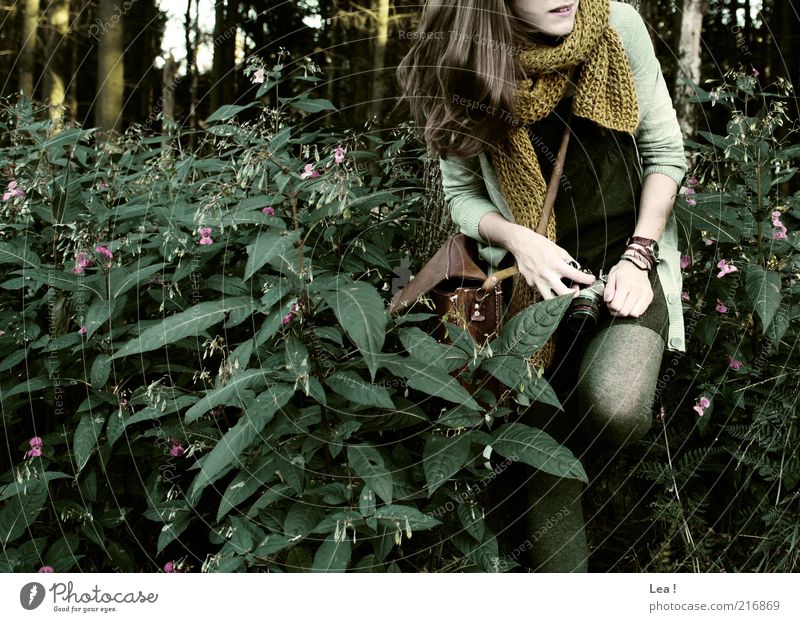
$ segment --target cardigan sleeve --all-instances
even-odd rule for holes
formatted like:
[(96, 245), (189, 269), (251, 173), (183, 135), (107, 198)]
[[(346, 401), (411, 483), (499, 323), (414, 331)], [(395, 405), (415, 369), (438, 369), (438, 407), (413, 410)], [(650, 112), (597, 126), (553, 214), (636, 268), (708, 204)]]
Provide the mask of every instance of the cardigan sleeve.
[(616, 24), (630, 61), (639, 104), (640, 122), (634, 135), (643, 165), (643, 177), (653, 173), (662, 173), (675, 180), (680, 188), (688, 167), (684, 156), (683, 137), (671, 97), (644, 20), (634, 7), (625, 3), (611, 1), (612, 14), (617, 17)]
[(451, 155), (444, 159), (440, 158), (442, 189), (449, 212), (454, 223), (460, 232), (480, 242), (486, 242), (479, 234), (478, 225), (483, 216), (490, 211), (500, 212), (488, 196), (484, 182), (481, 176), (480, 162), (478, 155), (466, 158)]

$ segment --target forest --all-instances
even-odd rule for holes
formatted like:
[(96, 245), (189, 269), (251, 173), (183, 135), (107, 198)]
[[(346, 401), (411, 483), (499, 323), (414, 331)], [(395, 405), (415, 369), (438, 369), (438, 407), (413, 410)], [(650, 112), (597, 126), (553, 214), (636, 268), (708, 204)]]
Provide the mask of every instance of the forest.
[[(400, 96), (397, 69), (418, 38), (422, 3), (405, 0), (311, 0), (260, 2), (241, 0), (0, 0), (0, 395), (5, 449), (0, 464), (0, 569), (10, 572), (534, 572), (526, 554), (525, 509), (515, 484), (530, 468), (586, 484), (583, 502), (591, 572), (796, 572), (800, 567), (800, 427), (797, 405), (800, 370), (800, 189), (797, 184), (800, 4), (775, 0), (630, 0), (647, 27), (680, 124), (688, 171), (675, 201), (687, 351), (664, 353), (649, 432), (606, 468), (586, 463), (548, 434), (514, 419), (527, 408), (561, 408), (558, 397), (527, 358), (552, 334), (568, 307), (564, 295), (528, 307), (487, 346), (456, 322), (446, 324), (448, 339), (433, 337), (437, 316), (425, 300), (403, 315), (389, 314), (388, 303), (456, 229), (449, 214), (438, 158), (432, 157)], [(471, 389), (488, 377), (503, 394)]]

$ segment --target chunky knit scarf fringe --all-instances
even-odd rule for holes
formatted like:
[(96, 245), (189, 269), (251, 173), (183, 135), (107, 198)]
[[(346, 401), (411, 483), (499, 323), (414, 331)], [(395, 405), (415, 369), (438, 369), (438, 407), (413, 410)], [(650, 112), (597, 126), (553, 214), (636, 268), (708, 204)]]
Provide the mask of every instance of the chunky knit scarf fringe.
[[(572, 107), (573, 114), (593, 121), (602, 127), (632, 133), (638, 125), (638, 103), (631, 69), (619, 35), (609, 24), (610, 0), (580, 0), (573, 31), (558, 45), (553, 47), (529, 41), (518, 47), (516, 55), (527, 76), (518, 82), (515, 95), (513, 116), (518, 121), (506, 137), (496, 143), (493, 163), (502, 192), (517, 223), (533, 229), (537, 227), (546, 192), (546, 184), (525, 125), (544, 118), (552, 112), (564, 94), (574, 67), (578, 73)], [(520, 274), (513, 277), (513, 288), (505, 322), (523, 309), (541, 299), (537, 289), (529, 286)], [(546, 368), (552, 363), (555, 346), (553, 337), (528, 360), (536, 367)], [(548, 222), (547, 238), (556, 241), (556, 224), (554, 211)]]

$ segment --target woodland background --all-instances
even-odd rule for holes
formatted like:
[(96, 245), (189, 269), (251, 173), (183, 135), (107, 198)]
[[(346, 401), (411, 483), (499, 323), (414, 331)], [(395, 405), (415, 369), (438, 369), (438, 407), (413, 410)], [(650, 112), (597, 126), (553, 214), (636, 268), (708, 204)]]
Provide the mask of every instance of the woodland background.
[[(362, 126), (371, 115), (381, 127), (393, 127), (407, 118), (402, 107), (389, 114), (397, 88), (393, 69), (407, 52), (412, 39), (403, 35), (416, 29), (419, 3), (400, 0), (262, 2), (193, 0), (170, 3), (173, 8), (186, 6), (183, 20), (185, 57), (168, 59), (162, 39), (167, 18), (155, 0), (51, 0), (22, 0), (0, 3), (0, 96), (20, 92), (63, 109), (70, 117), (92, 126), (120, 130), (148, 118), (154, 109), (163, 107), (165, 115), (192, 126), (224, 103), (233, 103), (254, 94), (255, 86), (244, 76), (242, 58), (256, 52), (267, 62), (276, 61), (281, 47), (288, 51), (289, 63), (307, 57), (321, 68), (325, 76), (321, 95), (336, 103), (341, 112), (336, 121), (344, 126)], [(757, 69), (767, 83), (780, 75), (796, 85), (800, 69), (793, 52), (798, 44), (796, 3), (777, 0), (634, 0), (649, 27), (664, 72), (687, 130), (697, 123), (687, 119), (691, 109), (682, 106), (681, 74), (694, 80), (716, 78), (739, 63)], [(213, 66), (207, 71), (200, 71), (195, 60), (201, 44), (212, 48)], [(204, 11), (215, 14), (213, 29), (201, 29), (198, 18), (201, 3)]]
[[(287, 2), (108, 0), (0, 1), (0, 400), (5, 448), (0, 459), (0, 571), (245, 571), (475, 572), (528, 571), (522, 513), (509, 490), (529, 466), (589, 483), (585, 505), (592, 571), (791, 572), (800, 568), (800, 427), (797, 404), (800, 381), (800, 195), (797, 191), (798, 6), (775, 0), (644, 0), (635, 3), (648, 26), (681, 122), (691, 168), (676, 200), (688, 351), (664, 356), (652, 431), (612, 464), (582, 464), (567, 448), (513, 418), (524, 408), (558, 408), (558, 399), (524, 358), (541, 346), (566, 309), (564, 296), (535, 305), (515, 317), (488, 349), (449, 323), (449, 344), (433, 340), (424, 308), (396, 319), (385, 310), (389, 299), (453, 229), (437, 180), (438, 162), (428, 159), (396, 97), (395, 67), (410, 47), (420, 7), (404, 0)], [(469, 393), (453, 376), (474, 383), (491, 375), (514, 400), (500, 408), (487, 385)], [(179, 16), (172, 31), (166, 9)]]

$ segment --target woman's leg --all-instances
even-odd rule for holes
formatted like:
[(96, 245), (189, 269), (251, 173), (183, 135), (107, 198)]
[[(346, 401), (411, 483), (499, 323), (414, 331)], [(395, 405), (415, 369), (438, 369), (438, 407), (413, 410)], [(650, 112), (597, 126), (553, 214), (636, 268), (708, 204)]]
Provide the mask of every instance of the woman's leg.
[[(641, 438), (651, 426), (651, 408), (664, 347), (663, 338), (650, 328), (629, 322), (613, 323), (587, 338), (576, 337), (566, 348), (558, 348), (555, 371), (550, 379), (565, 408), (565, 413), (534, 407), (526, 416), (526, 423), (543, 429), (561, 443), (567, 445), (586, 467), (591, 480), (598, 465), (607, 462), (601, 455), (611, 458), (624, 446)], [(577, 480), (553, 476), (531, 468), (527, 488), (529, 511), (527, 515), (528, 543), (534, 570), (540, 572), (586, 572), (588, 552), (581, 500), (584, 484)], [(560, 330), (562, 344), (569, 333)]]
[(649, 328), (632, 323), (614, 323), (598, 333), (589, 341), (580, 364), (577, 386), (582, 420), (578, 423), (585, 440), (587, 449), (592, 455), (609, 454), (611, 458), (619, 449), (640, 439), (646, 434), (652, 424), (652, 406), (665, 345), (662, 335)]
[[(528, 510), (526, 517), (528, 558), (534, 572), (587, 572), (588, 551), (581, 497), (585, 485), (579, 480), (554, 476), (528, 466), (526, 487)], [(580, 412), (576, 388), (577, 371), (586, 343), (586, 336), (558, 327), (555, 358), (544, 377), (550, 382), (564, 407), (564, 411), (558, 411), (552, 407), (537, 403), (525, 413), (524, 422), (528, 425), (542, 429), (561, 444), (566, 446), (579, 458), (582, 440), (577, 431)]]

